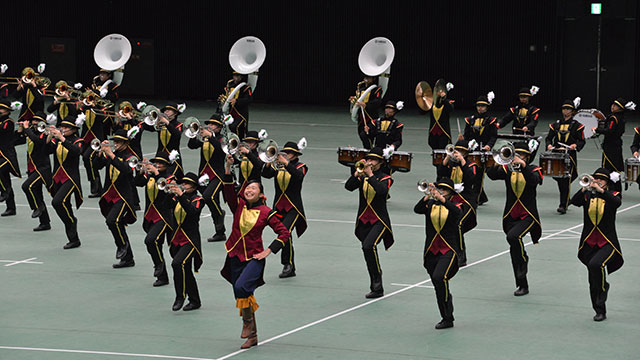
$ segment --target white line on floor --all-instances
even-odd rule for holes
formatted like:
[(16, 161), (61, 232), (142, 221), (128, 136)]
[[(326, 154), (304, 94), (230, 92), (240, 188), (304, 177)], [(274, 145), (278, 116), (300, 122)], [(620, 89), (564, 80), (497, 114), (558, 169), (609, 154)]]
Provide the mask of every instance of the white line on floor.
[(42, 348), (26, 347), (0, 346), (0, 349), (13, 350), (39, 351), (46, 352), (76, 353), (83, 354), (103, 355), (122, 356), (135, 357), (156, 358), (167, 359), (190, 360), (215, 360), (213, 359), (205, 358), (189, 357), (181, 356), (161, 355), (149, 354), (127, 353), (83, 350), (63, 349)]
[[(390, 283), (390, 285), (397, 286), (401, 286), (405, 287), (407, 286), (411, 286), (411, 284), (395, 283)], [(434, 286), (420, 285), (415, 287), (425, 288), (434, 289)]]
[(6, 267), (11, 266), (19, 264), (44, 264), (41, 262), (32, 261), (38, 259), (34, 257), (34, 258), (27, 259), (19, 261), (11, 260), (0, 260), (0, 262), (5, 263), (9, 263), (4, 266)]

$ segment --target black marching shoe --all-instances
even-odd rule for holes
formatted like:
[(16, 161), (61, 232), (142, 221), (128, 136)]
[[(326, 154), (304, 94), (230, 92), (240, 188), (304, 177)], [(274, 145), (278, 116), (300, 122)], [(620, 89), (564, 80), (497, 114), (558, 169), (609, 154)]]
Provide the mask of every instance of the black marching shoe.
[(135, 266), (135, 263), (133, 259), (129, 260), (122, 260), (118, 263), (113, 264), (112, 267), (115, 269)]
[(375, 298), (379, 298), (383, 296), (384, 296), (384, 292), (381, 290), (377, 291), (372, 291), (366, 294), (365, 293), (365, 298), (371, 299)]
[(32, 230), (36, 232), (40, 231), (44, 231), (52, 229), (51, 228), (50, 224), (40, 224), (35, 228)]
[(125, 246), (121, 246), (123, 247), (118, 248), (116, 252), (116, 259), (121, 259), (125, 256), (127, 252), (127, 247)]
[(80, 247), (81, 244), (80, 241), (75, 241), (73, 242), (69, 242), (63, 246), (63, 249), (71, 249), (75, 248)]
[(435, 325), (435, 329), (444, 329), (453, 327), (454, 325), (453, 321), (445, 320), (444, 319), (439, 322), (439, 323)]
[(604, 314), (596, 314), (593, 318), (594, 321), (598, 322), (602, 321), (606, 319), (606, 315)]
[(154, 277), (160, 278), (159, 277), (166, 273), (166, 269), (164, 265), (156, 265), (158, 266), (154, 266)]
[(173, 312), (174, 311), (178, 311), (183, 307), (185, 299), (183, 298), (176, 298), (172, 307)]
[(159, 278), (153, 283), (153, 287), (158, 287), (166, 285), (170, 284), (169, 283), (168, 279), (164, 278)]
[(296, 275), (295, 270), (295, 266), (294, 266), (290, 264), (285, 264), (282, 271), (279, 275), (279, 278), (284, 278), (295, 277)]
[(16, 210), (14, 209), (7, 209), (6, 211), (1, 214), (0, 215), (0, 216), (4, 217), (8, 216), (12, 216), (16, 215)]
[(557, 208), (557, 212), (561, 214), (566, 214), (567, 210), (565, 207), (561, 206)]
[(226, 239), (226, 237), (224, 233), (216, 233), (207, 239), (208, 242), (216, 242), (225, 241)]
[(185, 306), (184, 305), (183, 311), (189, 311), (198, 309), (202, 306), (201, 305), (200, 303), (190, 302)]
[(37, 218), (41, 216), (45, 209), (45, 206), (46, 205), (42, 204), (32, 212), (31, 217), (33, 218)]
[(528, 288), (524, 287), (518, 287), (518, 289), (514, 292), (514, 296), (523, 296), (528, 294), (529, 292)]
[(9, 196), (9, 192), (3, 192), (1, 193), (0, 194), (0, 202), (3, 202), (7, 200)]

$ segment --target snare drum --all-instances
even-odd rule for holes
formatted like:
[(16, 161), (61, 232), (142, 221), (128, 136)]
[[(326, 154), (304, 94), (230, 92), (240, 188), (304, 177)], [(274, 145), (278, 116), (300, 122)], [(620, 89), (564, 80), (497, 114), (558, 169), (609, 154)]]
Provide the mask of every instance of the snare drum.
[(482, 166), (484, 161), (483, 160), (483, 152), (479, 151), (473, 151), (475, 152), (470, 152), (467, 156), (467, 160), (472, 163), (474, 163), (479, 166)]
[(446, 153), (444, 149), (437, 149), (432, 151), (432, 165), (434, 166), (441, 165), (446, 157)]
[(567, 178), (571, 176), (570, 168), (569, 167), (570, 159), (569, 154), (563, 153), (559, 153), (547, 152), (540, 155), (540, 166), (542, 170), (543, 175), (562, 178)]
[(626, 177), (625, 182), (628, 183), (632, 183), (636, 182), (640, 173), (640, 160), (634, 157), (625, 159), (624, 168)]
[(395, 151), (391, 157), (389, 164), (390, 168), (395, 171), (402, 172), (409, 172), (411, 168), (411, 163), (413, 155), (412, 153), (405, 152), (399, 151)]
[(369, 152), (365, 149), (360, 149), (352, 147), (338, 147), (338, 162), (343, 165), (350, 167), (355, 165), (356, 162), (364, 158), (364, 156)]

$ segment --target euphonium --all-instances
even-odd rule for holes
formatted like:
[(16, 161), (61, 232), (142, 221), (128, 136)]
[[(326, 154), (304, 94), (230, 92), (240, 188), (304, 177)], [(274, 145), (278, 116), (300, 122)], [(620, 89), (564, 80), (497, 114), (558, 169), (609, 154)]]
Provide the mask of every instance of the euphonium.
[(593, 177), (589, 174), (582, 174), (579, 178), (579, 185), (582, 187), (589, 187), (593, 181)]

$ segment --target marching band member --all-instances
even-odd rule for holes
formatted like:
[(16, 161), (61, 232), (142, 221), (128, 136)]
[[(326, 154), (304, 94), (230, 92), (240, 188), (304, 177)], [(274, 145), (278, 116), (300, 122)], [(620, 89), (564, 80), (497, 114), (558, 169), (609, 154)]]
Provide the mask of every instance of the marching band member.
[(15, 196), (10, 177), (12, 174), (17, 177), (22, 178), (15, 148), (18, 136), (15, 132), (15, 125), (13, 120), (9, 117), (11, 113), (12, 109), (8, 100), (0, 100), (0, 202), (6, 202), (7, 210), (1, 215), (6, 216), (16, 214)]
[(249, 106), (252, 101), (252, 90), (250, 85), (249, 85), (247, 76), (234, 71), (233, 74), (232, 79), (228, 81), (224, 89), (224, 94), (219, 95), (219, 101), (223, 103), (229, 98), (236, 88), (236, 87), (242, 83), (247, 83), (235, 93), (233, 98), (229, 99), (230, 109), (229, 114), (233, 117), (234, 121), (229, 125), (231, 131), (238, 135), (241, 139), (246, 136), (248, 130), (249, 112)]
[(224, 126), (219, 113), (214, 113), (209, 119), (205, 121), (205, 127), (201, 128), (202, 142), (197, 136), (193, 138), (189, 139), (188, 146), (191, 149), (201, 149), (200, 153), (199, 176), (208, 175), (210, 180), (206, 188), (202, 193), (204, 201), (210, 211), (214, 225), (215, 233), (206, 240), (210, 242), (226, 241), (224, 219), (225, 213), (220, 203), (220, 194), (222, 190), (222, 186), (224, 171), (224, 166), (226, 155), (222, 146), (223, 138), (220, 132)]
[(253, 130), (247, 132), (247, 135), (242, 140), (246, 145), (240, 145), (238, 149), (240, 156), (239, 170), (240, 179), (239, 183), (240, 187), (239, 193), (243, 193), (244, 188), (250, 181), (260, 181), (264, 162), (258, 157), (257, 146), (263, 141), (258, 132)]
[(296, 275), (295, 270), (293, 241), (292, 241), (294, 227), (296, 230), (298, 238), (305, 232), (307, 226), (302, 199), (302, 183), (308, 171), (308, 166), (298, 159), (302, 154), (301, 150), (306, 146), (306, 139), (303, 138), (297, 145), (295, 142), (287, 142), (281, 150), (282, 154), (278, 154), (278, 159), (274, 162), (265, 166), (262, 175), (266, 178), (274, 178), (275, 194), (273, 206), (285, 227), (287, 228), (291, 236), (285, 243), (281, 255), (281, 262), (283, 269), (279, 276), (281, 278), (292, 277)]
[(153, 284), (154, 287), (166, 285), (169, 283), (162, 247), (165, 235), (171, 233), (173, 228), (172, 223), (173, 215), (170, 211), (173, 209), (174, 205), (170, 196), (167, 192), (159, 189), (157, 181), (162, 178), (168, 181), (173, 180), (170, 158), (165, 154), (160, 154), (151, 159), (151, 164), (143, 165), (143, 169), (136, 174), (135, 181), (136, 185), (145, 188), (146, 199), (145, 212), (143, 218), (143, 229), (146, 234), (144, 242), (154, 264), (154, 276), (156, 280)]
[(533, 243), (537, 244), (541, 236), (542, 230), (536, 202), (536, 187), (542, 184), (543, 177), (540, 167), (528, 163), (530, 159), (531, 151), (525, 142), (515, 144), (515, 157), (510, 165), (497, 165), (491, 168), (487, 172), (488, 177), (493, 180), (504, 180), (506, 188), (506, 201), (503, 216), (502, 226), (510, 247), (510, 253), (517, 289), (513, 296), (522, 296), (529, 293), (527, 277), (529, 259), (522, 239), (526, 234), (530, 233)]
[(56, 113), (57, 117), (57, 122), (58, 124), (64, 120), (69, 120), (69, 122), (74, 123), (77, 116), (80, 112), (80, 105), (79, 100), (70, 98), (70, 88), (66, 81), (61, 80), (56, 83), (56, 87), (52, 103), (47, 108), (47, 112), (51, 114)]
[[(128, 101), (121, 102), (118, 110), (113, 118), (112, 127), (112, 131), (116, 131), (120, 129), (126, 130), (129, 138), (129, 150), (139, 159), (143, 159), (142, 147), (141, 145), (143, 126), (143, 121), (138, 119), (132, 104)], [(137, 190), (132, 192), (133, 196), (132, 203), (136, 211), (141, 209), (140, 206), (140, 201)]]
[[(358, 113), (358, 119), (357, 132), (363, 144), (363, 148), (370, 149), (373, 147), (372, 141), (373, 137), (369, 136), (366, 136), (375, 125), (374, 120), (378, 118), (378, 112), (379, 108), (382, 103), (382, 96), (383, 92), (381, 87), (377, 83), (378, 77), (365, 75), (362, 81), (357, 84), (356, 92), (355, 96), (352, 96), (348, 99), (354, 104), (360, 105), (361, 109)], [(375, 86), (361, 101), (359, 100), (368, 88), (374, 86)]]
[(70, 249), (78, 247), (81, 245), (77, 230), (78, 220), (74, 215), (71, 203), (71, 194), (74, 194), (76, 203), (76, 210), (80, 207), (83, 202), (83, 198), (80, 180), (79, 164), (82, 153), (83, 139), (79, 137), (77, 133), (80, 127), (77, 123), (68, 120), (64, 120), (59, 123), (59, 129), (52, 129), (50, 133), (50, 140), (48, 144), (48, 152), (54, 155), (53, 183), (51, 192), (53, 197), (52, 204), (57, 214), (65, 226), (65, 231), (68, 241), (63, 247), (65, 249)]
[[(163, 115), (158, 120), (156, 126), (150, 126), (144, 123), (143, 128), (148, 131), (157, 132), (158, 136), (158, 144), (156, 154), (157, 155), (164, 153), (168, 154), (175, 150), (180, 155), (180, 143), (182, 135), (183, 127), (182, 123), (178, 121), (178, 116), (183, 113), (186, 108), (185, 104), (177, 104), (173, 103), (165, 106), (161, 109)], [(177, 178), (181, 178), (184, 172), (183, 169), (181, 155), (176, 159), (176, 166), (174, 170), (174, 174)], [(160, 130), (156, 130), (157, 126)]]
[[(228, 155), (225, 165), (224, 192), (226, 201), (233, 215), (233, 226), (231, 234), (225, 244), (227, 254), (221, 275), (232, 284), (237, 307), (240, 311), (243, 322), (241, 337), (247, 339), (240, 348), (249, 348), (258, 344), (255, 312), (259, 307), (254, 296), (255, 289), (264, 284), (263, 275), (267, 256), (272, 253), (277, 253), (292, 236), (279, 219), (277, 212), (266, 206), (263, 187), (259, 181), (252, 180), (244, 187), (243, 192), (236, 193), (233, 186), (230, 167), (234, 159)], [(267, 226), (271, 227), (278, 237), (266, 249), (263, 248), (262, 233)]]
[(539, 90), (537, 86), (533, 86), (529, 89), (525, 88), (521, 88), (519, 92), (519, 104), (509, 108), (509, 112), (496, 124), (498, 128), (505, 128), (509, 123), (513, 122), (512, 127), (512, 133), (522, 135), (535, 135), (535, 128), (538, 123), (540, 108), (537, 107), (531, 104), (531, 98), (536, 95)]
[[(171, 266), (174, 274), (173, 278), (176, 294), (176, 298), (172, 307), (173, 311), (183, 310), (188, 311), (195, 310), (201, 307), (201, 301), (196, 280), (191, 268), (193, 261), (193, 269), (196, 273), (202, 265), (202, 256), (199, 226), (200, 214), (204, 205), (204, 201), (197, 193), (199, 179), (196, 174), (189, 172), (182, 179), (178, 180), (179, 185), (169, 183), (168, 188), (177, 200), (173, 209), (173, 222), (175, 227), (172, 233), (170, 245), (170, 253), (173, 258)], [(189, 303), (183, 307), (184, 301), (188, 295)]]
[(390, 145), (395, 151), (402, 145), (402, 139), (403, 123), (399, 122), (394, 116), (404, 107), (404, 103), (401, 101), (396, 102), (392, 101), (388, 101), (384, 108), (384, 116), (373, 121), (371, 126), (368, 127), (368, 133), (364, 130), (360, 134), (361, 139), (364, 144), (368, 140), (370, 145), (365, 148), (369, 149), (375, 146), (384, 149)]
[(636, 158), (639, 158), (640, 154), (640, 126), (634, 128), (634, 138), (631, 147), (632, 156)]
[(116, 104), (118, 97), (119, 86), (113, 79), (113, 71), (107, 70), (101, 68), (98, 75), (93, 78), (91, 88), (95, 93), (100, 95), (101, 98), (111, 101), (114, 104)]
[(103, 193), (99, 202), (101, 213), (105, 217), (107, 226), (112, 233), (117, 248), (116, 257), (121, 262), (113, 264), (113, 268), (131, 267), (135, 265), (132, 249), (126, 231), (126, 225), (136, 223), (136, 214), (131, 204), (132, 198), (132, 191), (135, 191), (133, 180), (133, 171), (127, 162), (135, 156), (128, 148), (129, 139), (126, 131), (121, 129), (117, 131), (110, 139), (114, 142), (115, 149), (112, 150), (110, 143), (106, 140), (101, 143), (101, 154), (97, 160), (98, 168), (107, 167)]
[(18, 120), (18, 122), (27, 121), (38, 112), (44, 112), (44, 98), (41, 90), (36, 83), (36, 78), (39, 74), (30, 67), (25, 67), (22, 72), (22, 77), (18, 79), (18, 84), (13, 96), (23, 104)]
[(562, 119), (550, 124), (550, 128), (545, 141), (546, 145), (548, 151), (562, 152), (567, 151), (571, 159), (570, 170), (571, 174), (570, 178), (554, 178), (558, 185), (560, 193), (560, 204), (557, 210), (558, 213), (565, 214), (570, 200), (570, 184), (578, 177), (577, 168), (577, 152), (581, 150), (585, 145), (584, 132), (584, 126), (572, 118), (576, 114), (580, 101), (580, 97), (573, 100), (565, 100), (562, 106)]
[[(452, 140), (450, 126), (450, 116), (453, 111), (453, 106), (454, 100), (447, 100), (447, 92), (440, 88), (437, 98), (437, 103), (434, 103), (432, 107), (429, 111), (430, 123), (428, 137), (428, 145), (434, 150), (444, 149), (447, 145), (452, 143)], [(453, 87), (449, 87), (450, 90)]]
[[(476, 114), (465, 118), (466, 123), (463, 136), (458, 138), (468, 141), (475, 140), (479, 145), (482, 151), (490, 151), (494, 145), (497, 139), (497, 119), (489, 114), (488, 110), (495, 96), (493, 92), (489, 92), (486, 96), (480, 96), (476, 102)], [(476, 180), (474, 187), (477, 195), (477, 204), (481, 205), (489, 201), (483, 189), (483, 185), (486, 168), (482, 165), (478, 163), (480, 173)]]
[(460, 192), (456, 191), (451, 199), (452, 202), (460, 207), (461, 213), (459, 224), (460, 230), (459, 242), (457, 255), (459, 268), (467, 265), (466, 248), (464, 240), (464, 234), (477, 226), (477, 212), (476, 195), (473, 189), (473, 186), (479, 173), (477, 165), (466, 158), (469, 150), (466, 140), (459, 140), (456, 142), (452, 156), (447, 156), (437, 168), (437, 179), (448, 178), (453, 181), (455, 189), (462, 188)]
[(106, 139), (105, 128), (106, 117), (101, 112), (97, 104), (99, 96), (90, 90), (86, 90), (83, 94), (81, 102), (81, 114), (78, 115), (84, 119), (81, 135), (84, 141), (83, 163), (86, 171), (87, 177), (90, 183), (90, 191), (89, 198), (98, 198), (101, 194), (101, 184), (100, 173), (98, 167), (98, 163), (99, 151), (93, 150), (90, 145), (93, 139), (97, 139), (102, 142)]
[(617, 237), (615, 225), (616, 221), (616, 212), (621, 204), (620, 193), (610, 189), (611, 182), (619, 182), (619, 174), (610, 172), (607, 168), (598, 168), (591, 177), (589, 185), (582, 188), (571, 198), (571, 204), (583, 208), (583, 227), (578, 252), (578, 258), (588, 269), (589, 286), (592, 306), (596, 313), (592, 320), (601, 321), (606, 319), (606, 301), (610, 283), (606, 281), (605, 266), (609, 275), (619, 269), (624, 264), (620, 244)]
[[(44, 201), (42, 189), (43, 185), (48, 192), (52, 184), (51, 162), (47, 148), (47, 135), (38, 131), (36, 128), (39, 122), (45, 121), (45, 114), (42, 112), (37, 112), (30, 118), (31, 126), (29, 126), (29, 121), (22, 121), (17, 131), (19, 138), (17, 144), (27, 144), (27, 170), (28, 176), (22, 185), (22, 189), (26, 195), (30, 207), (33, 212), (31, 218), (39, 218), (39, 226), (33, 229), (35, 231), (50, 230), (50, 220), (46, 205)], [(12, 213), (15, 215), (15, 208)]]
[(442, 329), (449, 328), (454, 326), (453, 308), (452, 297), (449, 291), (449, 280), (454, 277), (459, 268), (457, 256), (460, 251), (459, 245), (460, 229), (459, 224), (461, 213), (461, 207), (455, 204), (452, 199), (455, 193), (453, 180), (446, 178), (442, 178), (435, 184), (429, 184), (429, 193), (419, 200), (414, 209), (415, 214), (425, 214), (425, 221), (426, 239), (423, 254), (423, 265), (427, 271), (434, 285), (438, 307), (441, 315), (442, 320), (436, 325), (434, 329)]
[[(631, 102), (627, 103), (623, 98), (618, 98), (611, 104), (611, 112), (603, 124), (593, 129), (594, 133), (605, 135), (602, 144), (602, 167), (612, 172), (624, 172), (624, 161), (622, 151), (622, 136), (625, 130), (624, 112), (628, 105), (630, 109), (635, 108), (635, 104)], [(615, 190), (621, 194), (623, 184), (619, 181), (613, 184)]]
[(381, 269), (378, 256), (377, 247), (379, 241), (383, 239), (385, 250), (389, 250), (394, 241), (386, 203), (389, 190), (393, 182), (392, 177), (381, 171), (381, 167), (385, 161), (382, 148), (374, 147), (365, 157), (363, 171), (356, 170), (345, 183), (345, 189), (349, 191), (359, 190), (359, 207), (356, 222), (355, 234), (362, 244), (362, 248), (370, 279), (370, 292), (365, 295), (366, 298), (378, 298), (384, 295)]

